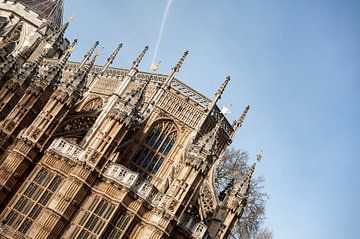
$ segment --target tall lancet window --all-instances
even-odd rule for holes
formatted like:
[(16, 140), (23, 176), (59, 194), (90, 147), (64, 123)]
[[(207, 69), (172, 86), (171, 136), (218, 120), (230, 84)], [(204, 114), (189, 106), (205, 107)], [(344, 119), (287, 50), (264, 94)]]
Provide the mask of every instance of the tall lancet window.
[(149, 179), (157, 172), (163, 163), (166, 157), (174, 146), (177, 136), (177, 131), (175, 126), (172, 122), (168, 121), (161, 121), (154, 124), (147, 134), (144, 141), (141, 146), (134, 159), (131, 167), (133, 170), (138, 172), (146, 178)]

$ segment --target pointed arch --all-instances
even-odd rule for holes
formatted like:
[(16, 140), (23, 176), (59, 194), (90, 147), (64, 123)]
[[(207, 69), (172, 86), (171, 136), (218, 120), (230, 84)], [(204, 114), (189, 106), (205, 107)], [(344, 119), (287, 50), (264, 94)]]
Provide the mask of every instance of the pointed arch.
[(9, 39), (7, 41), (9, 42), (4, 46), (3, 50), (6, 52), (2, 53), (6, 55), (4, 56), (7, 56), (17, 50), (21, 44), (19, 43), (24, 40), (25, 37), (23, 33), (24, 31), (24, 27), (25, 25), (21, 21), (17, 27), (16, 25), (16, 27), (10, 35)]
[(104, 102), (103, 103), (103, 99), (100, 97), (97, 97), (93, 98), (87, 101), (82, 108), (83, 111), (90, 111), (98, 109), (102, 107)]
[(163, 164), (170, 152), (174, 147), (175, 143), (178, 138), (179, 131), (175, 123), (169, 120), (159, 120), (153, 123), (153, 124), (146, 134), (142, 143), (135, 156), (132, 161), (131, 166), (132, 170), (139, 172), (145, 178), (149, 179), (158, 172), (158, 171)]

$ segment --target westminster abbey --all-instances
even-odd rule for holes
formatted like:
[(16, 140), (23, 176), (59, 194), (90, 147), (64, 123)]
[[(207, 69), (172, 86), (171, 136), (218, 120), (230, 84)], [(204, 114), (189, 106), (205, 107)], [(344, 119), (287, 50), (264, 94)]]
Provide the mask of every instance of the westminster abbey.
[(178, 80), (176, 76), (187, 56), (187, 50), (167, 75), (139, 71), (138, 67), (149, 47), (142, 50), (128, 69), (112, 68), (111, 64), (121, 50), (122, 44), (117, 47), (103, 66), (95, 65), (97, 42), (91, 47), (81, 62), (72, 62), (68, 60), (77, 45), (77, 40), (68, 40), (65, 35), (69, 22), (63, 24), (63, 0), (0, 0), (0, 238), (66, 239), (125, 238), (155, 239), (170, 238), (227, 238), (233, 226), (243, 213), (255, 164), (248, 171), (244, 178), (228, 187), (223, 197), (218, 197), (214, 187), (214, 172), (219, 161), (243, 122), (249, 107), (245, 107), (244, 114), (231, 124), (219, 109), (217, 103), (231, 78), (227, 76), (212, 101)]

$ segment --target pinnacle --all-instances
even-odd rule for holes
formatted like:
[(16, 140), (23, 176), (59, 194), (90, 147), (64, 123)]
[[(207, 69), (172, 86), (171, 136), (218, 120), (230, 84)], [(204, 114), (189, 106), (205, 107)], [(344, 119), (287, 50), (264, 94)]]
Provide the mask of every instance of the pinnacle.
[(232, 125), (233, 131), (230, 136), (231, 140), (233, 138), (238, 130), (242, 125), (246, 117), (249, 110), (250, 110), (250, 106), (248, 104), (244, 110), (242, 114), (238, 120), (234, 121)]
[(133, 68), (137, 68), (138, 67), (146, 52), (149, 48), (149, 46), (146, 46), (144, 49), (139, 55), (133, 63)]
[(186, 58), (189, 53), (189, 50), (186, 50), (183, 54), (182, 56), (176, 65), (173, 69), (175, 72), (178, 72), (180, 69)]

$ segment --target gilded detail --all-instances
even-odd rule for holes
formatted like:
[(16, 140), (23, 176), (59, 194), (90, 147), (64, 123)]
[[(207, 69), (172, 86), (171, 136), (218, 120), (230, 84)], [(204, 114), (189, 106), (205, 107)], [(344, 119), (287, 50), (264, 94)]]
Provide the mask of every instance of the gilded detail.
[[(231, 78), (229, 76), (217, 92), (214, 100), (209, 99), (189, 87), (176, 78), (176, 73), (183, 69), (189, 51), (186, 51), (167, 75), (143, 72), (137, 70), (149, 47), (145, 46), (135, 58), (129, 70), (110, 67), (115, 58), (120, 56), (121, 42), (101, 67), (96, 65), (98, 41), (89, 49), (81, 62), (68, 62), (77, 44), (76, 38), (70, 43), (64, 37), (70, 22), (61, 25), (63, 0), (21, 1), (1, 1), (0, 18), (14, 12), (14, 18), (6, 28), (0, 28), (0, 69), (0, 238), (68, 238), (72, 239), (129, 238), (153, 239), (172, 238), (227, 238), (232, 226), (241, 216), (245, 203), (250, 180), (255, 167), (253, 166), (241, 183), (220, 202), (211, 181), (214, 163), (218, 160), (244, 120), (249, 107), (244, 112), (240, 119), (231, 125), (216, 105)], [(26, 46), (20, 45), (20, 38), (31, 40)], [(44, 36), (38, 32), (47, 32)]]

